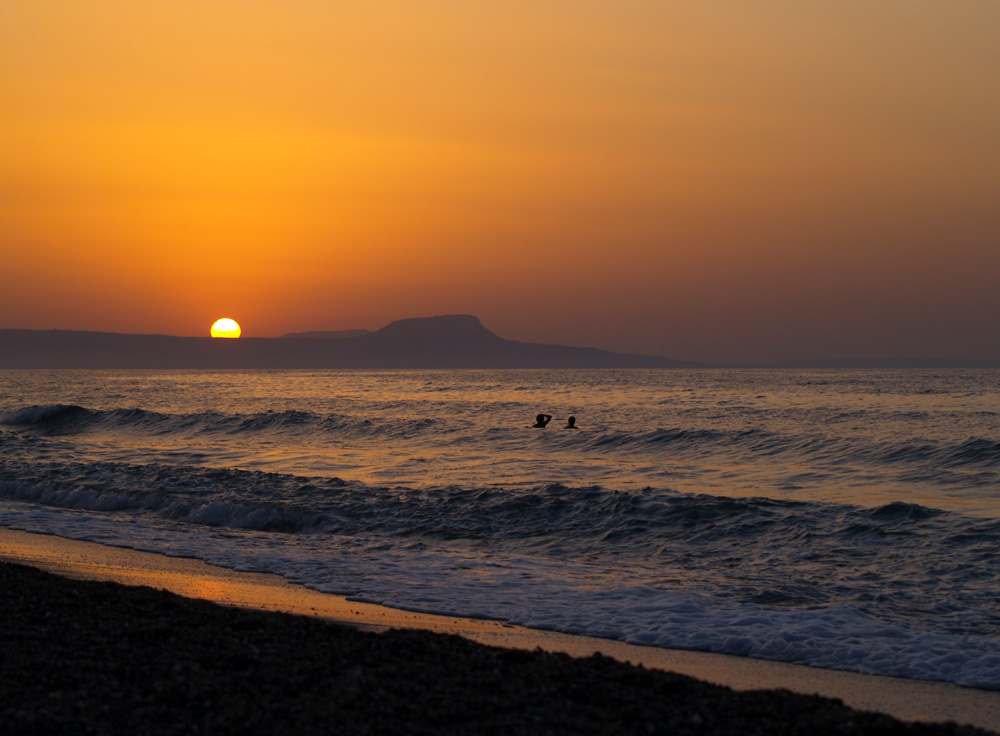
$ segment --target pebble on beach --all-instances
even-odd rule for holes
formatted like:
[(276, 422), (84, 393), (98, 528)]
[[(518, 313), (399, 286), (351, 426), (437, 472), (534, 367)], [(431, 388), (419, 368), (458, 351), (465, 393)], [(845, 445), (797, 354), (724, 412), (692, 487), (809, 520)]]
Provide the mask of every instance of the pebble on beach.
[(566, 655), (490, 648), (455, 636), (403, 629), (376, 634), (305, 617), (230, 608), (150, 589), (64, 578), (21, 565), (0, 562), (0, 734), (191, 734), (195, 733), (410, 734), (976, 734), (985, 732), (952, 724), (906, 724), (885, 715), (857, 712), (834, 700), (779, 691), (738, 692), (679, 675), (639, 668), (599, 656), (576, 660)]

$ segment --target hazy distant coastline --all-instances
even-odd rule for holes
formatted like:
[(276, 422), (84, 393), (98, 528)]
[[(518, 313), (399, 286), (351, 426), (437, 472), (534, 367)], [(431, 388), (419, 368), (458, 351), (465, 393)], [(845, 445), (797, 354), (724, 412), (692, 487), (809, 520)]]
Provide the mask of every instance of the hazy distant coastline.
[(397, 320), (376, 331), (351, 330), (287, 333), (281, 337), (222, 339), (67, 330), (0, 329), (0, 368), (154, 369), (383, 368), (397, 369), (508, 368), (671, 368), (902, 369), (1000, 368), (1000, 361), (978, 360), (899, 358), (861, 358), (791, 361), (762, 364), (725, 364), (676, 360), (658, 356), (626, 354), (593, 348), (522, 342), (500, 337), (483, 326), (477, 317), (466, 314)]
[(398, 320), (375, 332), (357, 331), (291, 333), (279, 338), (256, 338), (222, 339), (59, 330), (0, 330), (0, 368), (185, 368), (234, 369), (278, 368), (426, 368), (653, 368), (696, 367), (694, 363), (652, 356), (622, 354), (593, 348), (529, 343), (504, 339), (484, 327), (478, 318), (470, 315), (450, 315)]
[(329, 331), (310, 331), (286, 333), (282, 338), (298, 338), (321, 339), (337, 339), (355, 337), (370, 334), (370, 331), (365, 329), (353, 329), (349, 330)]

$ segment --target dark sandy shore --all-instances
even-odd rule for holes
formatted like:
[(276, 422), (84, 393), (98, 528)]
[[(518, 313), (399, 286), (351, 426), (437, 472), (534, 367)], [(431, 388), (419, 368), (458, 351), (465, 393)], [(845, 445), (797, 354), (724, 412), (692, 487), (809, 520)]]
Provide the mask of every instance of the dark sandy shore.
[(0, 734), (330, 733), (607, 734), (969, 734), (986, 732), (953, 725), (907, 724), (887, 716), (853, 711), (838, 701), (780, 691), (738, 692), (675, 674), (638, 668), (601, 656), (577, 660), (566, 655), (492, 648), (455, 636), (412, 630), (371, 633), (312, 618), (226, 607), (147, 588), (64, 578), (33, 568), (0, 561)]

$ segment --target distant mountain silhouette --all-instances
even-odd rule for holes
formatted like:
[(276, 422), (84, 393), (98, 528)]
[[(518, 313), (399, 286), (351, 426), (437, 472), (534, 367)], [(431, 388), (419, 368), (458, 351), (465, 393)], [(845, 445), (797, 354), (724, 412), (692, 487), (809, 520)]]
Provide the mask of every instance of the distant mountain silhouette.
[(695, 364), (652, 356), (620, 354), (598, 349), (521, 342), (503, 339), (485, 328), (477, 317), (465, 314), (398, 320), (379, 330), (350, 336), (323, 337), (309, 332), (277, 338), (256, 338), (222, 339), (57, 330), (44, 331), (11, 329), (0, 330), (0, 368), (207, 368), (211, 369), (302, 368), (621, 368), (691, 367)]
[(355, 337), (370, 333), (370, 331), (365, 329), (351, 329), (353, 330), (329, 331), (311, 331), (292, 333), (286, 333), (282, 338), (332, 339), (336, 339), (350, 337)]

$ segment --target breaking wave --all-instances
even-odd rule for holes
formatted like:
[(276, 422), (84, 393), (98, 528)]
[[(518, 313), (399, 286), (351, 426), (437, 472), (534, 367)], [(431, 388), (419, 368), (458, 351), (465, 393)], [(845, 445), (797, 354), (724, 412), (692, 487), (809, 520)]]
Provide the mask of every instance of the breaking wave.
[[(544, 629), (616, 638), (636, 644), (693, 649), (1000, 689), (1000, 453), (995, 373), (673, 372), (207, 373), (181, 372), (10, 375), (0, 391), (0, 524), (199, 559), (237, 569), (271, 572), (316, 589), (406, 609), (492, 618)], [(539, 411), (578, 418), (579, 430), (526, 428)]]
[[(979, 437), (947, 442), (895, 438), (878, 443), (833, 435), (792, 435), (761, 429), (716, 430), (674, 428), (634, 432), (602, 431), (559, 437), (552, 446), (598, 454), (614, 453), (631, 457), (671, 455), (678, 458), (783, 456), (832, 465), (921, 466), (947, 470), (1000, 468), (1000, 441)], [(138, 408), (95, 410), (73, 404), (30, 405), (0, 416), (0, 425), (52, 436), (107, 432), (145, 433), (152, 435), (276, 435), (282, 438), (396, 438), (433, 443), (509, 441), (512, 431), (486, 427), (477, 437), (432, 417), (359, 416), (340, 413), (320, 414), (295, 410), (240, 414), (210, 412), (187, 414), (161, 413)]]

